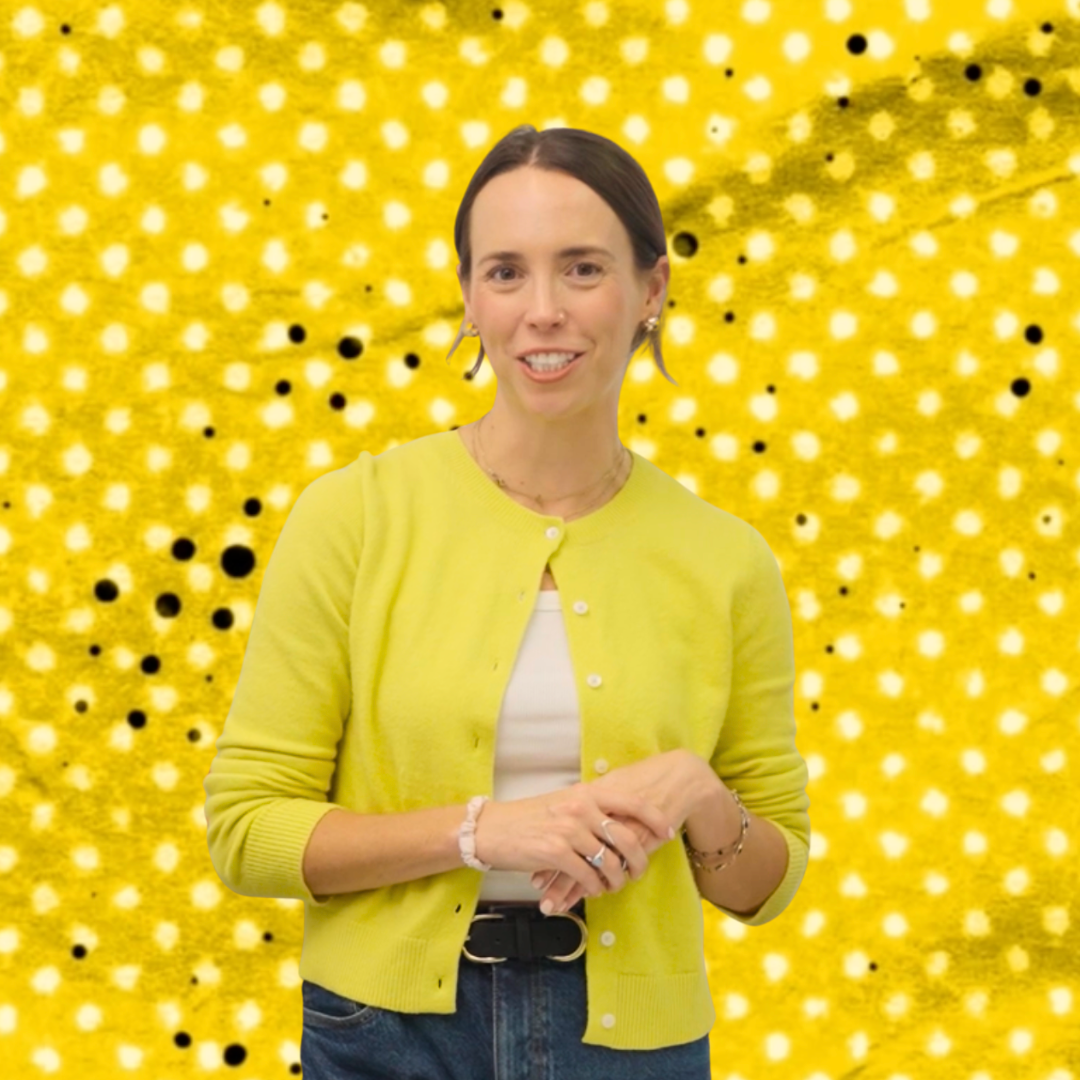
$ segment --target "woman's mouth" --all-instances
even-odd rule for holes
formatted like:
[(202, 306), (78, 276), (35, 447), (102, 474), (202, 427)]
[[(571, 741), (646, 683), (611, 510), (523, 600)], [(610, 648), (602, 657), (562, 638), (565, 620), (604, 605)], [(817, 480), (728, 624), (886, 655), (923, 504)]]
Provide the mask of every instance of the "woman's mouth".
[(542, 366), (536, 366), (525, 358), (518, 358), (529, 377), (535, 381), (542, 382), (555, 381), (575, 369), (584, 353), (578, 353), (570, 360), (552, 364), (545, 361)]

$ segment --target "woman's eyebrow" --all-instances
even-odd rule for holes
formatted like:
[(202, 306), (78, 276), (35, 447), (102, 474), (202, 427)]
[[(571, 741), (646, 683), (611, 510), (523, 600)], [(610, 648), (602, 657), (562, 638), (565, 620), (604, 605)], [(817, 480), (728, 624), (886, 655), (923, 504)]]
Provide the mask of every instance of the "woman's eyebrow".
[[(567, 247), (557, 252), (557, 257), (562, 257), (593, 254), (602, 254), (610, 258), (614, 258), (613, 254), (606, 248), (595, 245)], [(524, 257), (521, 252), (511, 251), (499, 251), (487, 255), (479, 261), (478, 265), (494, 259), (520, 259)]]

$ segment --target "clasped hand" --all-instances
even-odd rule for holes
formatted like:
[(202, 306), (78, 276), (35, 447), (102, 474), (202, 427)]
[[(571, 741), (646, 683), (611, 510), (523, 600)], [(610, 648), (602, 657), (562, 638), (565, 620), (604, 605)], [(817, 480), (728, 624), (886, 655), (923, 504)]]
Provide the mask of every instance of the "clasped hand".
[[(693, 811), (709, 784), (719, 782), (706, 761), (689, 751), (680, 747), (616, 769), (587, 784), (601, 809), (605, 809), (604, 792), (616, 791), (634, 795), (657, 808), (667, 821), (671, 821), (677, 833)], [(541, 893), (539, 901), (550, 900), (553, 905), (552, 911), (564, 911), (575, 905), (585, 894), (582, 884), (561, 871), (551, 874), (551, 867), (534, 873), (533, 882)], [(649, 853), (666, 841), (658, 840), (653, 827), (635, 818), (605, 811), (607, 817), (633, 831)], [(621, 858), (619, 851), (612, 848), (612, 856)]]

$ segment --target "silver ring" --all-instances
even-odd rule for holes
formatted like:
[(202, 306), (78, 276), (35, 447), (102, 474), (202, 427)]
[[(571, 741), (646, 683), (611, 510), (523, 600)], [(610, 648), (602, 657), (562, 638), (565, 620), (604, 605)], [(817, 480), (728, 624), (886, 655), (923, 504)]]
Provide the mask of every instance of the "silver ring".
[[(602, 866), (604, 854), (607, 849), (607, 845), (602, 844), (600, 851), (594, 857), (582, 857), (591, 865), (596, 869), (600, 869)], [(610, 845), (613, 849), (615, 845), (607, 830), (607, 826), (614, 823), (613, 819), (604, 819), (601, 826)], [(627, 860), (620, 854), (620, 862), (621, 868), (624, 872), (628, 870), (629, 865)]]

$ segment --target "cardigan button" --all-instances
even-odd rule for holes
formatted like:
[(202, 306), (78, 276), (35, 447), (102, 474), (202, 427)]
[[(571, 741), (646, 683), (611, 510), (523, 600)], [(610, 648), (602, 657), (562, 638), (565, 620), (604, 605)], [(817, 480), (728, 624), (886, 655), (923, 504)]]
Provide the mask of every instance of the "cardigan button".
[(615, 1024), (615, 1016), (611, 1013), (606, 1013), (602, 1018), (602, 1025), (606, 1028), (612, 1028)]
[(580, 615), (586, 613), (588, 610), (588, 604), (582, 600), (578, 600), (573, 603), (573, 608), (574, 612)]
[(600, 758), (594, 763), (594, 768), (597, 773), (603, 775), (609, 770), (609, 764), (606, 759)]
[(559, 528), (555, 526), (551, 526), (547, 528), (545, 535), (550, 539), (557, 539), (560, 534)]
[(589, 686), (595, 688), (601, 685), (602, 681), (602, 677), (599, 674), (591, 673), (586, 677), (586, 681)]

